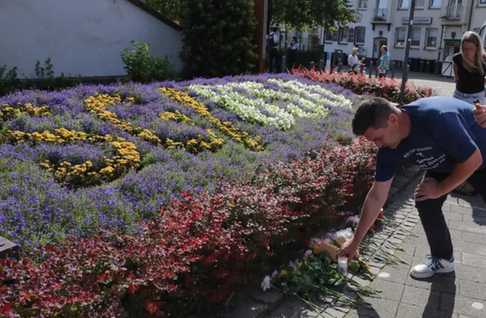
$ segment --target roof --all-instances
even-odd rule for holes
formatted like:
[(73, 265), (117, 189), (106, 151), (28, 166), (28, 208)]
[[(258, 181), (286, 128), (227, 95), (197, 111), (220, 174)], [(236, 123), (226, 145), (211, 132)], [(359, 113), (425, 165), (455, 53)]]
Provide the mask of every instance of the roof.
[(148, 5), (142, 1), (140, 0), (127, 0), (144, 11), (151, 15), (162, 22), (173, 28), (177, 30), (182, 30), (182, 28), (179, 24), (168, 18), (164, 16)]

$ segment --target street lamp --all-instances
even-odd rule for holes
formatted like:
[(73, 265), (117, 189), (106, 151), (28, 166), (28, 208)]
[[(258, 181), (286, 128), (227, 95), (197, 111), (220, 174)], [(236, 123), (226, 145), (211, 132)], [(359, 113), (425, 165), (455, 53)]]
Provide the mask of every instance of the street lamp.
[(408, 79), (408, 61), (411, 42), (412, 31), (415, 6), (416, 0), (411, 0), (410, 7), (410, 12), (407, 30), (406, 43), (405, 53), (403, 66), (402, 69), (402, 74), (403, 72), (402, 78), (401, 89), (399, 97), (399, 105), (403, 107), (403, 101), (405, 90), (405, 86)]
[(437, 65), (436, 75), (440, 75), (441, 71), (440, 63), (441, 55), (443, 48), (442, 49), (444, 31), (445, 23), (444, 18), (446, 17), (440, 17), (442, 18), (441, 27), (441, 35), (438, 49)]

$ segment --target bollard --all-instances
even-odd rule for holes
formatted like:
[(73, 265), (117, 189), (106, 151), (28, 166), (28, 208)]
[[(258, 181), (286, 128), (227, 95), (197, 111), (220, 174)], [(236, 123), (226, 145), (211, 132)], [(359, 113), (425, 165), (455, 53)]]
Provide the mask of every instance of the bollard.
[(394, 78), (395, 68), (396, 64), (395, 66), (395, 61), (393, 61), (391, 65), (391, 71), (392, 69), (391, 75), (392, 80)]
[(321, 59), (319, 61), (319, 71), (323, 71), (324, 69), (324, 61), (325, 60)]
[(372, 71), (374, 67), (374, 65), (373, 60), (370, 60), (369, 74), (369, 78), (373, 77), (372, 76)]
[(338, 62), (338, 72), (341, 72), (343, 69), (343, 63), (341, 59), (339, 57)]
[(315, 65), (315, 63), (316, 62), (312, 61), (310, 63), (310, 70), (314, 69)]
[(281, 67), (281, 71), (282, 73), (287, 71), (286, 62), (286, 57), (284, 54), (282, 57)]

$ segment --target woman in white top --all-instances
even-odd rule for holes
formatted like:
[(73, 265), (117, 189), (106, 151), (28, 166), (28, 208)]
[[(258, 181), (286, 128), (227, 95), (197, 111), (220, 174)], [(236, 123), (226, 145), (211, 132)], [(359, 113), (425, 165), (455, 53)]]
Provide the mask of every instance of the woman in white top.
[[(349, 73), (356, 74), (358, 73), (359, 69), (359, 64), (360, 62), (357, 55), (358, 51), (358, 49), (357, 47), (353, 47), (351, 51), (351, 53), (348, 57)], [(362, 61), (366, 58), (362, 57), (364, 58), (360, 61)]]

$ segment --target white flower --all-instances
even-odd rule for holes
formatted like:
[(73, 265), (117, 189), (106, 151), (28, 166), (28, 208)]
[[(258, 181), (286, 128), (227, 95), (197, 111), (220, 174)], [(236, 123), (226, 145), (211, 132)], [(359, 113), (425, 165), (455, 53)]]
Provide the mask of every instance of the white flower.
[(347, 218), (346, 223), (356, 223), (356, 225), (359, 221), (359, 216), (355, 215), (356, 216), (351, 216)]
[(267, 291), (266, 290), (271, 288), (270, 281), (271, 283), (270, 275), (269, 277), (268, 275), (264, 277), (264, 279), (261, 284), (261, 287), (263, 291)]

